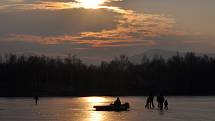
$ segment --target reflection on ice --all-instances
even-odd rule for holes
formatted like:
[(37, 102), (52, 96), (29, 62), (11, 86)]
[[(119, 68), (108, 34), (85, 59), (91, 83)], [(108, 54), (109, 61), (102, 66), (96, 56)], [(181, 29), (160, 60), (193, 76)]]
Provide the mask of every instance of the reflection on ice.
[(90, 111), (89, 113), (90, 117), (89, 121), (103, 121), (103, 118), (106, 116), (102, 115), (102, 112)]
[(126, 112), (114, 112), (103, 111), (99, 112), (90, 110), (91, 106), (95, 104), (107, 104), (115, 99), (114, 97), (81, 97), (77, 98), (40, 98), (40, 103), (35, 107), (33, 98), (22, 98), (14, 99), (0, 98), (0, 109), (5, 109), (0, 111), (0, 121), (11, 121), (15, 120), (20, 121), (77, 121), (215, 121), (214, 113), (215, 111), (215, 97), (195, 97), (197, 98), (189, 97), (168, 97), (169, 102), (170, 106), (168, 111), (161, 112), (158, 110), (151, 110), (145, 109), (145, 97), (121, 97), (121, 100), (125, 100), (129, 102), (132, 106), (130, 111)]
[(86, 98), (87, 102), (92, 103), (98, 103), (105, 102), (107, 100), (103, 97), (88, 97)]

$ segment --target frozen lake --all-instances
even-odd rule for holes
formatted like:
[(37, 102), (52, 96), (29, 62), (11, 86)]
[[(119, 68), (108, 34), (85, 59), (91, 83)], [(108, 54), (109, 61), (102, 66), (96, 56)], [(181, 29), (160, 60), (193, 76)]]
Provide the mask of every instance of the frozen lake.
[[(215, 121), (215, 97), (167, 97), (169, 104), (169, 110), (165, 111), (159, 111), (155, 109), (153, 110), (145, 109), (145, 97), (122, 97), (121, 100), (123, 102), (129, 102), (131, 107), (130, 111), (124, 112), (100, 112), (92, 110), (93, 105), (99, 105), (108, 104), (112, 102), (116, 98), (112, 97), (78, 97), (76, 98), (40, 98), (39, 105), (35, 106), (33, 98), (0, 98), (0, 121)], [(158, 103), (154, 100), (155, 106)]]

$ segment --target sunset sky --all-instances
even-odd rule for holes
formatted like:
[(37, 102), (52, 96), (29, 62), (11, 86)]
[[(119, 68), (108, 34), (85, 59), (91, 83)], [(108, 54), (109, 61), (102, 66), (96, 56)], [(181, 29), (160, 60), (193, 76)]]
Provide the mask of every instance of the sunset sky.
[(0, 0), (0, 54), (11, 52), (21, 54), (41, 54), (53, 56), (66, 56), (68, 53), (75, 54), (86, 62), (93, 63), (103, 60), (109, 60), (116, 56), (123, 54), (130, 56), (142, 53), (146, 50), (153, 49), (162, 49), (178, 51), (191, 51), (205, 53), (215, 53), (215, 0)]

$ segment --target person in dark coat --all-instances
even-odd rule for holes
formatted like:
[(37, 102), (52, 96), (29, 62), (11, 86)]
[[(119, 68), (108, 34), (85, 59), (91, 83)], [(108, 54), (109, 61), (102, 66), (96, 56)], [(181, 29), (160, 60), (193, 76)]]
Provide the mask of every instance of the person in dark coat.
[(38, 103), (39, 97), (38, 96), (34, 96), (35, 104), (36, 106)]
[(145, 108), (149, 109), (150, 101), (149, 97), (147, 97), (146, 102)]
[(164, 100), (165, 100), (163, 95), (161, 93), (158, 97), (157, 95), (158, 108), (161, 110), (163, 110), (163, 106)]
[(164, 102), (164, 107), (165, 105), (164, 109), (168, 110), (168, 103), (167, 98)]
[(151, 94), (149, 96), (149, 106), (151, 109), (154, 108), (154, 102), (153, 104), (154, 96), (155, 95)]
[(114, 105), (117, 106), (121, 106), (121, 102), (118, 96), (117, 98), (114, 102)]

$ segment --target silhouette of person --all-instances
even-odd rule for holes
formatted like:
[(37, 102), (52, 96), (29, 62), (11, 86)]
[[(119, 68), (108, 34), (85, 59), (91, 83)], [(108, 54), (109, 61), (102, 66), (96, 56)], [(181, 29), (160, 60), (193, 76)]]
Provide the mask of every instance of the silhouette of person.
[(157, 95), (158, 108), (161, 110), (163, 110), (164, 97), (161, 93), (158, 97)]
[(168, 103), (167, 98), (164, 102), (164, 107), (165, 105), (164, 109), (168, 110)]
[(150, 101), (149, 97), (147, 97), (146, 102), (145, 108), (149, 109)]
[(38, 103), (39, 97), (38, 96), (34, 96), (35, 104), (36, 106)]
[(149, 104), (150, 108), (154, 108), (154, 102), (153, 104), (154, 96), (155, 95), (151, 94), (149, 96)]
[(117, 110), (119, 110), (121, 105), (121, 102), (118, 96), (117, 98), (114, 102), (114, 105)]

